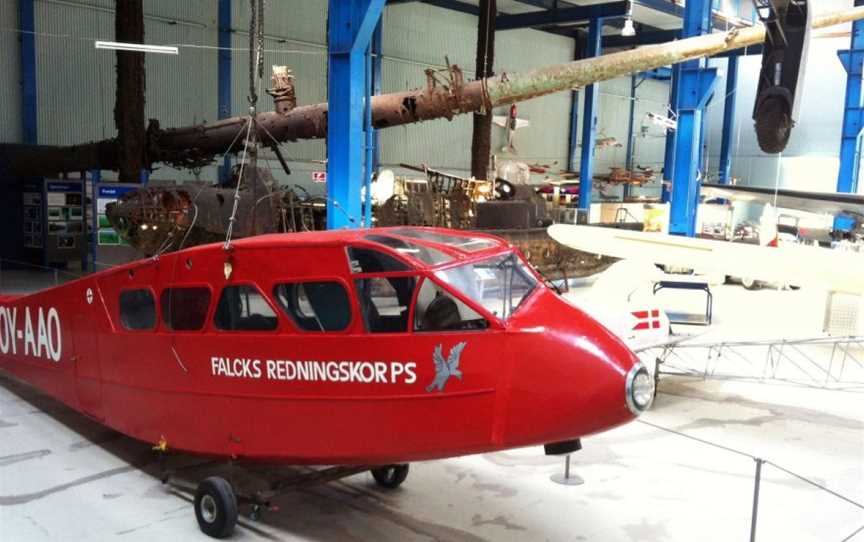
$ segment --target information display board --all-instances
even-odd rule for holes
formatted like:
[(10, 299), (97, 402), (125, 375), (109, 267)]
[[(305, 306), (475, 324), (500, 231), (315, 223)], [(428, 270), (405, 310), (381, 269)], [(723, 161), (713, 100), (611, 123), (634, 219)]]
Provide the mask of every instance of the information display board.
[(28, 183), (23, 186), (22, 195), (22, 200), (23, 218), (22, 223), (23, 233), (23, 247), (33, 249), (42, 249), (44, 245), (43, 202), (43, 192), (42, 187), (37, 184), (32, 183)]
[(25, 205), (25, 246), (29, 240), (26, 231), (28, 227), (32, 230), (29, 239), (31, 247), (39, 248), (39, 240), (43, 241), (45, 254), (44, 260), (50, 264), (65, 263), (86, 258), (86, 194), (85, 183), (80, 180), (44, 180), (44, 189), (41, 195), (44, 216), (42, 223), (44, 236), (36, 231), (35, 221), (29, 220), (30, 216), (36, 214), (37, 195), (33, 192), (24, 192), (22, 197), (30, 205)]

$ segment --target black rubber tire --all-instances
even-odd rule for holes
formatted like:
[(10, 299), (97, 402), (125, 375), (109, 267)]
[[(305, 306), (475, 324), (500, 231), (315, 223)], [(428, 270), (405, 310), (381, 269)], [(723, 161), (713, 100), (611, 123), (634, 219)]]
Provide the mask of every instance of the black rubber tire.
[(381, 487), (387, 489), (396, 489), (406, 480), (409, 470), (409, 464), (402, 464), (398, 465), (390, 465), (383, 467), (372, 469), (370, 471), (377, 484)]
[(782, 152), (786, 147), (790, 138), (793, 124), (790, 112), (785, 100), (778, 96), (770, 96), (761, 102), (755, 116), (755, 129), (759, 146), (764, 153), (775, 154)]
[(237, 499), (232, 487), (228, 481), (220, 477), (208, 477), (200, 483), (197, 489), (194, 502), (196, 518), (201, 531), (212, 538), (226, 538), (232, 534), (237, 523), (238, 511)]

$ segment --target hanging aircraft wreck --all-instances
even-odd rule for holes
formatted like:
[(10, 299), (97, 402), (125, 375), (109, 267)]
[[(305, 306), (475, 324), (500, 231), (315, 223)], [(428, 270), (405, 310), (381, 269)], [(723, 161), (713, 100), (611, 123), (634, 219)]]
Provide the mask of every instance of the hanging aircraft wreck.
[[(506, 73), (474, 81), (465, 81), (461, 68), (451, 64), (444, 70), (427, 70), (427, 84), (425, 88), (381, 95), (372, 97), (372, 125), (379, 129), (482, 111), (584, 86), (625, 75), (710, 56), (763, 43), (767, 36), (762, 25), (694, 37), (536, 69), (521, 73)], [(289, 77), (283, 77), (270, 92), (276, 100), (276, 111), (260, 113), (253, 117), (240, 116), (188, 127), (164, 129), (153, 119), (147, 129), (144, 163), (149, 167), (160, 162), (179, 167), (199, 167), (215, 160), (218, 155), (242, 150), (243, 141), (240, 134), (249, 128), (256, 133), (257, 140), (274, 149), (283, 142), (326, 137), (328, 104), (297, 106)], [(25, 146), (20, 145), (0, 147), (0, 162), (8, 175), (20, 177), (72, 173), (94, 169), (117, 169), (119, 162), (118, 140), (106, 140), (65, 147)], [(864, 6), (812, 17), (812, 28), (823, 28), (864, 18)]]

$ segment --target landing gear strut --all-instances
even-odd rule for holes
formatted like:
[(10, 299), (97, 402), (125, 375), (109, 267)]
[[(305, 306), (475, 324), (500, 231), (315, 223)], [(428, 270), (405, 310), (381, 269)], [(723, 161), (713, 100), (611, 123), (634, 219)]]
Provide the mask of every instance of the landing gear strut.
[(257, 521), (265, 510), (278, 510), (270, 504), (272, 498), (284, 491), (328, 482), (354, 475), (366, 471), (371, 473), (377, 485), (388, 490), (396, 489), (406, 480), (409, 470), (409, 464), (395, 464), (378, 467), (360, 466), (340, 466), (311, 471), (272, 482), (268, 490), (249, 494), (238, 492), (229, 481), (222, 477), (212, 476), (205, 479), (195, 487), (182, 480), (177, 479), (167, 472), (162, 482), (187, 491), (194, 491), (194, 505), (196, 518), (201, 531), (209, 536), (220, 539), (229, 537), (235, 529), (238, 519), (239, 506), (249, 507), (249, 519)]

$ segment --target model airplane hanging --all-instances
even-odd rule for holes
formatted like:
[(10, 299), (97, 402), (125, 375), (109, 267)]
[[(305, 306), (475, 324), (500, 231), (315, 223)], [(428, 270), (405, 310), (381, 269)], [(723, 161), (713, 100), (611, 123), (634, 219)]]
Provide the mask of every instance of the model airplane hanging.
[(657, 114), (650, 112), (646, 113), (646, 120), (662, 128), (665, 132), (677, 130), (677, 120), (669, 116)]
[(514, 141), (516, 130), (530, 126), (530, 120), (518, 118), (517, 113), (517, 105), (513, 103), (510, 107), (508, 116), (499, 115), (493, 116), (493, 123), (499, 126), (507, 129), (507, 144), (502, 148), (502, 152), (506, 152), (517, 153)]
[[(299, 464), (352, 466), (354, 473), (369, 467), (381, 485), (395, 488), (406, 478), (407, 463), (547, 443), (550, 453), (577, 450), (577, 439), (629, 422), (650, 406), (654, 381), (632, 352), (606, 328), (550, 290), (513, 247), (493, 236), (437, 229), (409, 227), (267, 235), (186, 249), (92, 274), (76, 281), (30, 295), (0, 297), (0, 368), (113, 429), (162, 449), (219, 457)], [(208, 477), (198, 488), (194, 505), (202, 531), (224, 537), (236, 521), (237, 497), (226, 480)]]

